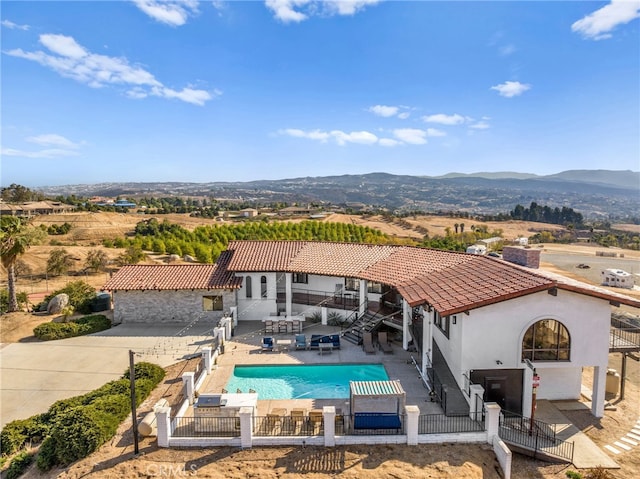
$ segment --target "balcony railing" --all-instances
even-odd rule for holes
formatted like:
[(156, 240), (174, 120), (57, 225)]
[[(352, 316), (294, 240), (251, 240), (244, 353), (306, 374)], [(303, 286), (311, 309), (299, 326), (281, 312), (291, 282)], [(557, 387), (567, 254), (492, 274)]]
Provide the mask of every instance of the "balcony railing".
[[(320, 306), (336, 309), (352, 310), (359, 306), (359, 296), (358, 292), (347, 292), (337, 293), (322, 291), (298, 289), (292, 289), (292, 303), (301, 305)], [(277, 299), (278, 303), (286, 303), (286, 292), (277, 292)]]

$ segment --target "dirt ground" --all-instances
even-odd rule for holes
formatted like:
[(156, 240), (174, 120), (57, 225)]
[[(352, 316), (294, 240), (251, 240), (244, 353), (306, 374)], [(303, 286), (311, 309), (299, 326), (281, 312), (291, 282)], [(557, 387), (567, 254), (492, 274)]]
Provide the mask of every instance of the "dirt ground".
[[(116, 437), (91, 456), (66, 468), (42, 474), (33, 468), (23, 477), (40, 479), (118, 478), (188, 477), (240, 479), (253, 477), (298, 479), (359, 478), (368, 479), (409, 477), (443, 479), (454, 478), (483, 479), (497, 479), (502, 477), (494, 454), (488, 445), (429, 445), (412, 447), (395, 445), (324, 448), (310, 447), (279, 447), (242, 450), (235, 448), (172, 450), (158, 449), (153, 439), (142, 439), (140, 446), (141, 454), (134, 458), (130, 419), (122, 424)], [(640, 418), (640, 364), (629, 359), (624, 401), (611, 400), (612, 406), (599, 421), (583, 410), (564, 413), (600, 446), (611, 444), (630, 431)], [(81, 264), (88, 249), (99, 247), (102, 239), (122, 236), (146, 216), (131, 214), (103, 213), (79, 213), (39, 218), (36, 222), (61, 224), (67, 221), (75, 226), (67, 236), (57, 238)], [(384, 222), (382, 218), (363, 218), (358, 216), (332, 215), (325, 221), (343, 221), (375, 227), (387, 233), (407, 237), (422, 238), (425, 228), (430, 235), (444, 234), (445, 228), (464, 221), (466, 229), (480, 222), (440, 217), (407, 218), (404, 224)], [(33, 247), (24, 258), (32, 267), (34, 276), (18, 279), (18, 290), (28, 292), (33, 303), (72, 280), (83, 279), (98, 288), (102, 286), (108, 277), (105, 273), (44, 279), (35, 276), (43, 272), (51, 245)], [(14, 313), (0, 316), (0, 337), (2, 342), (35, 341), (32, 332), (34, 326), (52, 318), (24, 313)], [(565, 479), (570, 466), (545, 463), (515, 454), (513, 458), (512, 477), (519, 479)], [(169, 367), (166, 380), (139, 409), (139, 418), (143, 417), (160, 398), (170, 398), (180, 390), (180, 375), (190, 366), (185, 362)], [(615, 478), (640, 477), (640, 446), (613, 458), (621, 465), (621, 469), (610, 471)], [(489, 230), (501, 229), (507, 239), (529, 234), (541, 228), (561, 228), (556, 226), (521, 222), (487, 224)], [(167, 215), (159, 217), (191, 229), (204, 220), (181, 215)], [(620, 354), (610, 356), (610, 367), (620, 370)], [(551, 248), (564, 248), (567, 255), (585, 247), (545, 246)], [(120, 252), (106, 249), (111, 258)], [(554, 269), (553, 264), (544, 264), (543, 268)]]

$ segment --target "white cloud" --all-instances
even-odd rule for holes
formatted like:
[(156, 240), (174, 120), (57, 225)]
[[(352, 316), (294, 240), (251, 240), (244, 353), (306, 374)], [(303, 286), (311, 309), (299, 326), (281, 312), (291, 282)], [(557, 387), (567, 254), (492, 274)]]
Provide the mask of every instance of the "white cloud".
[(89, 52), (71, 37), (58, 34), (44, 34), (40, 36), (40, 43), (47, 48), (49, 52), (38, 51), (32, 52), (26, 52), (21, 49), (16, 49), (6, 52), (9, 55), (34, 61), (51, 69), (62, 76), (73, 79), (94, 88), (99, 88), (111, 85), (122, 85), (128, 88), (124, 93), (131, 98), (144, 98), (149, 95), (170, 99), (174, 98), (189, 103), (201, 106), (207, 101), (222, 93), (217, 89), (212, 93), (205, 90), (199, 90), (188, 87), (181, 90), (175, 90), (164, 85), (155, 78), (153, 74), (140, 67), (131, 65), (126, 58), (113, 57)]
[(265, 4), (267, 8), (273, 11), (275, 18), (285, 23), (292, 22), (300, 22), (307, 19), (307, 15), (296, 10), (294, 8), (303, 6), (309, 3), (310, 0), (266, 0)]
[(198, 0), (132, 0), (139, 9), (150, 17), (159, 22), (172, 26), (180, 26), (184, 25), (189, 17), (198, 13)]
[(423, 121), (430, 123), (435, 123), (445, 125), (457, 125), (465, 122), (465, 118), (461, 115), (457, 114), (449, 115), (440, 113), (440, 114), (427, 115), (422, 117)]
[(330, 140), (335, 141), (338, 145), (343, 146), (348, 143), (365, 144), (374, 144), (378, 142), (378, 137), (374, 134), (367, 131), (355, 131), (348, 133), (341, 130), (333, 130), (329, 132), (318, 130), (319, 129), (307, 131), (299, 129), (283, 129), (278, 131), (279, 134), (286, 135), (298, 138), (302, 138), (319, 141), (324, 143)]
[(510, 44), (499, 47), (499, 51), (500, 55), (504, 56), (508, 56), (516, 52), (516, 48), (513, 44)]
[(396, 129), (392, 131), (392, 132), (395, 137), (403, 142), (411, 144), (427, 144), (427, 132), (423, 130), (410, 128), (404, 128), (402, 129)]
[(410, 114), (410, 112), (402, 112), (397, 115), (399, 119), (404, 119), (402, 120), (409, 118)]
[(441, 137), (446, 136), (446, 132), (433, 128), (427, 128), (426, 133), (428, 137)]
[(381, 138), (378, 143), (382, 146), (388, 147), (392, 147), (404, 144), (400, 141), (388, 138)]
[(265, 6), (273, 12), (275, 18), (285, 23), (303, 21), (314, 15), (322, 15), (326, 16), (341, 15), (353, 15), (367, 6), (379, 3), (380, 0), (265, 0)]
[(517, 81), (507, 81), (501, 84), (493, 86), (489, 89), (498, 91), (499, 94), (504, 97), (509, 98), (520, 95), (532, 87), (528, 84), (523, 84)]
[(17, 157), (37, 159), (41, 158), (46, 159), (57, 158), (71, 156), (77, 156), (79, 153), (75, 150), (79, 149), (80, 145), (70, 140), (63, 136), (56, 134), (42, 134), (25, 138), (25, 141), (44, 147), (44, 149), (33, 151), (29, 151), (10, 148), (1, 148), (1, 155), (9, 157)]
[(326, 142), (330, 137), (329, 133), (318, 130), (306, 131), (299, 129), (285, 129), (278, 132), (281, 134), (283, 134), (298, 138), (303, 138), (321, 141), (322, 142)]
[(611, 0), (611, 3), (573, 23), (571, 27), (572, 31), (580, 34), (586, 38), (596, 40), (606, 39), (612, 36), (610, 32), (615, 29), (618, 25), (628, 23), (633, 20), (640, 17), (640, 1), (634, 0)]
[(490, 128), (490, 125), (485, 121), (480, 121), (469, 126), (469, 128), (481, 130)]
[(328, 11), (336, 13), (340, 15), (354, 15), (358, 11), (363, 9), (369, 5), (373, 5), (379, 2), (381, 0), (325, 0), (324, 3), (326, 6)]
[(6, 20), (2, 20), (1, 25), (5, 27), (10, 29), (29, 30), (29, 25), (20, 25), (13, 22), (5, 19)]
[(41, 135), (28, 137), (25, 140), (31, 143), (34, 143), (43, 146), (48, 146), (71, 149), (77, 149), (79, 145), (60, 135), (56, 134), (45, 134)]
[(399, 108), (396, 106), (374, 105), (376, 106), (369, 107), (368, 111), (378, 116), (385, 117), (390, 117), (394, 116), (398, 114)]
[(357, 131), (349, 133), (344, 132), (339, 130), (332, 130), (330, 133), (331, 135), (340, 146), (344, 146), (347, 143), (372, 144), (377, 143), (378, 137), (374, 134), (367, 131)]

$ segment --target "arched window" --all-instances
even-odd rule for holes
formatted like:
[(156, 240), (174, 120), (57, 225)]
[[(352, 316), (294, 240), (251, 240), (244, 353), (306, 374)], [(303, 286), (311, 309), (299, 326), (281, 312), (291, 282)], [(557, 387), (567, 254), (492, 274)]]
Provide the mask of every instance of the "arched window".
[(245, 279), (245, 286), (246, 298), (248, 299), (252, 298), (252, 279), (250, 276), (246, 276)]
[(545, 319), (537, 322), (530, 327), (525, 334), (522, 343), (522, 360), (528, 359), (532, 361), (570, 361), (570, 337), (567, 328), (561, 323), (555, 320), (549, 319)]
[(266, 276), (261, 276), (261, 297), (263, 298), (267, 298), (267, 280)]

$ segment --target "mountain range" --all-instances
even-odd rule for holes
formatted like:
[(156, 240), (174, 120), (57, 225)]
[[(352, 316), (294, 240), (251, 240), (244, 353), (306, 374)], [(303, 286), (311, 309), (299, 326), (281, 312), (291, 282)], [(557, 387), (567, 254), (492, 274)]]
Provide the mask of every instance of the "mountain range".
[(588, 218), (620, 219), (640, 216), (640, 172), (604, 170), (570, 170), (546, 176), (512, 172), (451, 173), (437, 177), (402, 175), (379, 173), (239, 182), (215, 182), (201, 183), (179, 182), (107, 183), (88, 185), (72, 185), (36, 188), (48, 195), (123, 196), (131, 198), (138, 196), (156, 196), (213, 197), (219, 200), (261, 204), (277, 202), (306, 203), (312, 202), (339, 205), (359, 204), (401, 212), (421, 210), (426, 212), (449, 211), (464, 211), (473, 214), (488, 214), (507, 213), (517, 204), (528, 206), (532, 201), (553, 207), (571, 207)]

